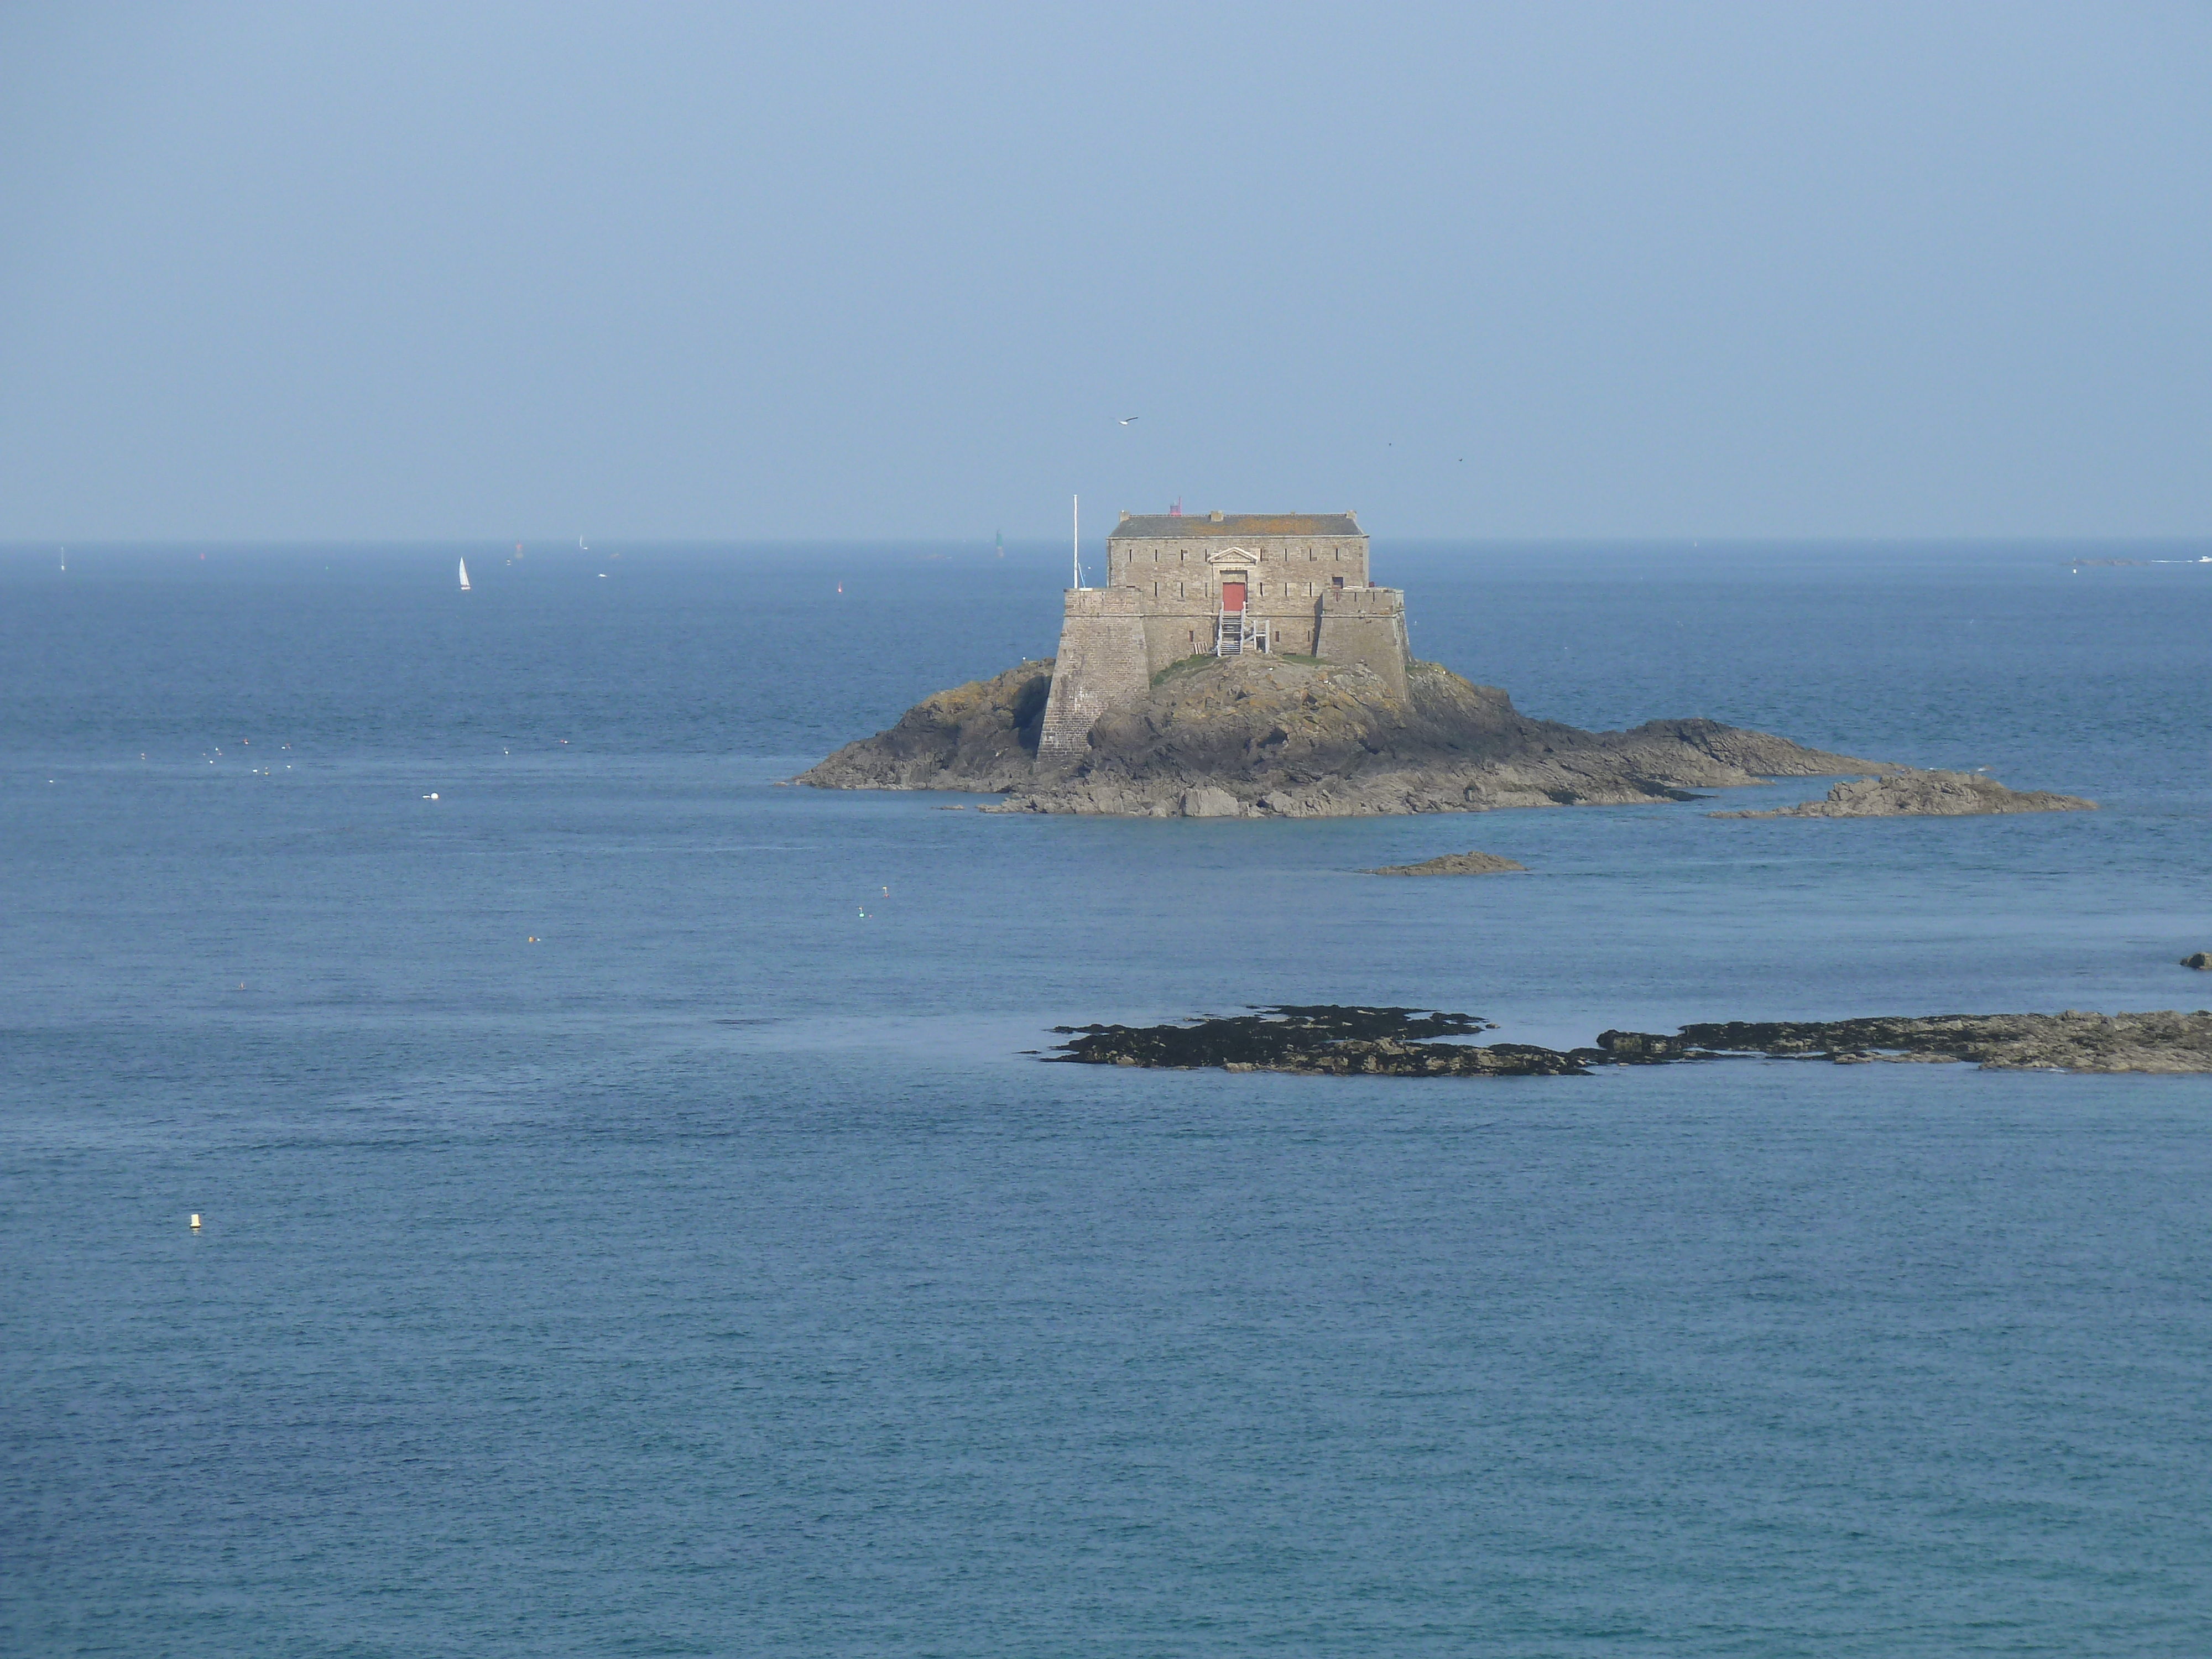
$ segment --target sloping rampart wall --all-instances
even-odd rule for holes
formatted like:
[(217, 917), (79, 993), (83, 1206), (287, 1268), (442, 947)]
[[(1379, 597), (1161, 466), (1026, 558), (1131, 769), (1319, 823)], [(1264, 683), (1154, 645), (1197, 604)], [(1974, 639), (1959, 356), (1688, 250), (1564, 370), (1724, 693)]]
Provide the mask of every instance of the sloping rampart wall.
[(1113, 703), (1141, 696), (1151, 686), (1145, 618), (1138, 612), (1133, 592), (1108, 589), (1067, 590), (1063, 626), (1039, 742), (1039, 758), (1083, 753), (1091, 724)]

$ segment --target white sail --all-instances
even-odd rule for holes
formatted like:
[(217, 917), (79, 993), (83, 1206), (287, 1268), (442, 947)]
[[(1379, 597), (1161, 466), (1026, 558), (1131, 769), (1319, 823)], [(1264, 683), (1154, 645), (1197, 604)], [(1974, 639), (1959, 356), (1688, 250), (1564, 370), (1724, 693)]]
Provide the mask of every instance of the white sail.
[(461, 559), (459, 565), (459, 576), (460, 591), (471, 591), (465, 561)]

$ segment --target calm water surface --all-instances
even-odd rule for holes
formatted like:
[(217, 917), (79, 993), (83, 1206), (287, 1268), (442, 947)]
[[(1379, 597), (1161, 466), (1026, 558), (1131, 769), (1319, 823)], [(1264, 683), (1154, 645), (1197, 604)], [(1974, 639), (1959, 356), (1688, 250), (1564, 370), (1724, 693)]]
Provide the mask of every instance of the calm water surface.
[[(1579, 725), (1706, 714), (1838, 748), (2094, 796), (2100, 813), (1959, 821), (1718, 823), (1685, 805), (1301, 823), (1086, 822), (941, 811), (944, 797), (818, 794), (776, 782), (929, 690), (1052, 650), (1059, 572), (1050, 557), (889, 548), (470, 555), (475, 592), (454, 592), (452, 549), (98, 550), (0, 555), (0, 1640), (20, 1654), (2196, 1655), (2212, 1649), (2212, 1079), (1998, 1076), (1961, 1067), (1752, 1063), (1555, 1079), (1330, 1080), (1040, 1066), (1051, 1025), (1316, 1000), (1468, 1009), (1542, 1042), (1702, 1018), (2198, 1006), (2212, 988), (2174, 960), (2212, 944), (2212, 565), (2069, 568), (2070, 556), (2195, 557), (2204, 548), (1380, 548), (1377, 574), (1408, 587), (1417, 650)], [(1478, 847), (1533, 866), (1499, 881), (1375, 883), (1358, 869)], [(1729, 806), (1817, 794), (1803, 781), (1735, 793)]]

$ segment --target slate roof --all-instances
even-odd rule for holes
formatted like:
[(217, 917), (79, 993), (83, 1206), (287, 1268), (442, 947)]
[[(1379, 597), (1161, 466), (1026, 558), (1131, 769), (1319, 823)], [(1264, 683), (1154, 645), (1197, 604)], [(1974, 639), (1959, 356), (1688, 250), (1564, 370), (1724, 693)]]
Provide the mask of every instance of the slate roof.
[(1204, 513), (1182, 515), (1133, 515), (1120, 521), (1109, 532), (1110, 538), (1163, 539), (1235, 538), (1276, 536), (1358, 537), (1364, 535), (1352, 514), (1226, 514), (1218, 522)]

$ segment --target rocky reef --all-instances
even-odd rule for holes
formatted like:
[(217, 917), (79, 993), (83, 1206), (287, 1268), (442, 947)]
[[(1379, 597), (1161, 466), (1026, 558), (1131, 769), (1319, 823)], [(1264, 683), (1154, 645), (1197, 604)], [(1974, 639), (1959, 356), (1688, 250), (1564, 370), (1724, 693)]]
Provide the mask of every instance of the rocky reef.
[(1875, 777), (1841, 781), (1832, 787), (1825, 799), (1776, 810), (1723, 811), (1707, 814), (1717, 818), (1827, 818), (1911, 816), (1949, 816), (2098, 810), (2096, 802), (2076, 797), (2045, 792), (2016, 792), (1981, 774), (1935, 769), (1893, 769)]
[(1401, 866), (1376, 867), (1362, 872), (1383, 876), (1410, 877), (1457, 875), (1482, 875), (1527, 872), (1528, 866), (1511, 860), (1477, 851), (1443, 855), (1418, 863)]
[(2198, 951), (2180, 960), (2180, 965), (2195, 969), (2212, 971), (2212, 952)]
[(1731, 1023), (1685, 1025), (1672, 1037), (1622, 1031), (1601, 1033), (1597, 1046), (1617, 1063), (1651, 1063), (1742, 1055), (1824, 1059), (1844, 1064), (1875, 1061), (1973, 1061), (1988, 1069), (2035, 1069), (2089, 1073), (2201, 1073), (2212, 1071), (2212, 1012), (2101, 1014), (2069, 1011), (2059, 1014), (1869, 1018), (1833, 1022)]
[(1413, 663), (1402, 698), (1371, 670), (1274, 654), (1180, 664), (1158, 676), (1146, 697), (1109, 709), (1093, 724), (1084, 754), (1040, 761), (1036, 744), (1054, 663), (1040, 659), (923, 700), (887, 731), (846, 746), (794, 781), (815, 787), (961, 790), (1006, 795), (986, 811), (1164, 817), (1323, 817), (1693, 799), (1695, 790), (1753, 785), (1765, 778), (1885, 771), (1881, 763), (1803, 747), (1787, 739), (1703, 720), (1657, 720), (1623, 732), (1592, 732), (1521, 714), (1503, 690), (1476, 685), (1435, 664)]
[(1149, 1027), (1097, 1024), (1054, 1029), (1072, 1039), (1048, 1058), (1068, 1062), (1186, 1069), (1218, 1067), (1233, 1072), (1266, 1071), (1340, 1075), (1459, 1076), (1583, 1075), (1585, 1059), (1604, 1059), (1593, 1050), (1568, 1054), (1532, 1045), (1501, 1044), (1482, 1046), (1423, 1040), (1494, 1030), (1490, 1023), (1468, 1014), (1395, 1007), (1285, 1006), (1260, 1009), (1244, 1015)]
[(1825, 1060), (1839, 1064), (1887, 1062), (1974, 1062), (1987, 1069), (2176, 1074), (2212, 1073), (2212, 1011), (2130, 1013), (1875, 1018), (1830, 1022), (1721, 1023), (1686, 1025), (1671, 1036), (1617, 1030), (1602, 1032), (1595, 1048), (1563, 1051), (1510, 1042), (1482, 1045), (1433, 1041), (1497, 1028), (1473, 1015), (1395, 1007), (1284, 1006), (1231, 1017), (1147, 1027), (1101, 1024), (1054, 1029), (1072, 1039), (1048, 1057), (1060, 1061), (1147, 1067), (1201, 1068), (1340, 1075), (1449, 1076), (1586, 1076), (1592, 1065), (1653, 1065), (1753, 1057)]

